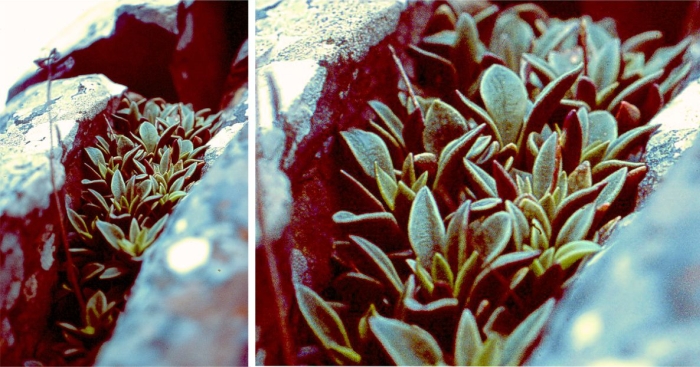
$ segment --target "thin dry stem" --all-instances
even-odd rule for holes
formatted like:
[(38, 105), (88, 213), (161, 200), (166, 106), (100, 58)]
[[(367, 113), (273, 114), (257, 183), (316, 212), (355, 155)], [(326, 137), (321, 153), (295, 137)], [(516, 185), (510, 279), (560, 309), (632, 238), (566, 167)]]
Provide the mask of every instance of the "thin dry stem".
[[(82, 314), (85, 314), (85, 302), (78, 282), (75, 268), (70, 251), (66, 229), (64, 223), (64, 219), (59, 191), (56, 184), (55, 179), (53, 135), (54, 126), (51, 111), (51, 89), (53, 62), (59, 58), (55, 48), (51, 50), (46, 62), (45, 66), (48, 72), (47, 85), (47, 97), (46, 106), (49, 120), (50, 146), (49, 158), (50, 160), (50, 178), (53, 191), (53, 197), (58, 217), (61, 239), (66, 258), (66, 272), (76, 297), (81, 308)], [(58, 138), (57, 146), (60, 147), (60, 134)]]
[(400, 73), (403, 80), (407, 86), (408, 92), (416, 108), (419, 112), (421, 119), (422, 124), (425, 125), (425, 118), (418, 102), (415, 92), (402, 64), (396, 53), (392, 45), (388, 45), (390, 51), (393, 59)]

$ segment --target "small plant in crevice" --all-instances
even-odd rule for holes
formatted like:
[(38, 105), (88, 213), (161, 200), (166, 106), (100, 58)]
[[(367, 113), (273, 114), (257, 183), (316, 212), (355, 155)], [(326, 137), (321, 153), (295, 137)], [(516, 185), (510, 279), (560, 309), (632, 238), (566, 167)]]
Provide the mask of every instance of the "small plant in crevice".
[(363, 127), (341, 131), (340, 210), (333, 215), (339, 234), (333, 245), (334, 274), (327, 288), (317, 292), (302, 284), (295, 284), (298, 308), (314, 336), (314, 346), (302, 348), (299, 354), (319, 363), (379, 365), (398, 364), (512, 365), (522, 363), (538, 338), (556, 302), (588, 256), (600, 251), (602, 240), (633, 207), (636, 189), (648, 169), (641, 160), (647, 140), (659, 126), (647, 125), (691, 68), (683, 59), (689, 40), (654, 50), (651, 46), (662, 37), (659, 32), (646, 32), (622, 42), (617, 38), (613, 20), (593, 22), (587, 17), (565, 21), (552, 18), (534, 4), (520, 4), (501, 11), (494, 5), (476, 14), (457, 13), (447, 4), (438, 5), (419, 43), (408, 48), (416, 75), (400, 80), (398, 98), (386, 104), (376, 100), (368, 102), (376, 117)]
[(109, 131), (105, 137), (97, 136), (95, 145), (85, 149), (84, 175), (80, 204), (66, 208), (72, 229), (68, 235), (70, 243), (70, 254), (78, 275), (78, 293), (84, 297), (86, 304), (82, 311), (75, 307), (74, 286), (69, 282), (63, 282), (54, 313), (62, 332), (62, 342), (57, 345), (64, 363), (83, 364), (92, 362), (101, 344), (110, 336), (119, 313), (123, 309), (131, 286), (140, 268), (143, 253), (157, 238), (174, 206), (184, 197), (201, 175), (206, 144), (221, 126), (220, 114), (213, 114), (206, 110), (195, 112), (190, 105), (170, 104), (159, 98), (148, 100), (134, 93), (129, 93), (109, 123)]

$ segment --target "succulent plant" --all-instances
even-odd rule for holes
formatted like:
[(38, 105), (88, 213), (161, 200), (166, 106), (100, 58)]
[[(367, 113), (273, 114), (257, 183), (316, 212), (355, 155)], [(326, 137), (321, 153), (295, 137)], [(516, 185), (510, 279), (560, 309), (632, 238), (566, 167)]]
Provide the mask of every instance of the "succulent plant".
[[(159, 98), (147, 100), (133, 92), (122, 100), (120, 107), (110, 123), (107, 138), (97, 136), (95, 146), (86, 148), (81, 202), (76, 209), (66, 208), (73, 231), (69, 233), (71, 255), (78, 271), (79, 292), (88, 300), (84, 310), (77, 314), (66, 311), (71, 301), (59, 301), (62, 320), (59, 324), (64, 340), (58, 347), (64, 357), (80, 362), (87, 355), (96, 352), (96, 347), (109, 336), (139, 268), (143, 253), (157, 238), (174, 206), (183, 198), (202, 173), (205, 145), (221, 126), (220, 114), (212, 114), (206, 109), (195, 113), (190, 105), (170, 104)], [(63, 296), (75, 292), (68, 283), (63, 283)]]
[(300, 283), (295, 284), (298, 306), (315, 339), (320, 363), (353, 364), (466, 364), (489, 365), (521, 363), (537, 338), (554, 305), (585, 259), (601, 249), (601, 241), (622, 217), (631, 211), (637, 186), (648, 170), (640, 159), (649, 136), (659, 127), (647, 124), (690, 69), (682, 60), (689, 41), (658, 49), (647, 60), (645, 49), (661, 35), (650, 31), (622, 42), (615, 36), (614, 23), (608, 19), (595, 23), (588, 17), (564, 21), (552, 18), (534, 4), (520, 4), (500, 12), (494, 5), (474, 15), (456, 14), (448, 4), (438, 5), (419, 43), (408, 48), (414, 60), (415, 82), (401, 81), (397, 100), (387, 104), (375, 100), (368, 102), (376, 117), (364, 127), (339, 132), (343, 156), (341, 209), (332, 216), (340, 233), (333, 245), (334, 276), (327, 288), (318, 292)]

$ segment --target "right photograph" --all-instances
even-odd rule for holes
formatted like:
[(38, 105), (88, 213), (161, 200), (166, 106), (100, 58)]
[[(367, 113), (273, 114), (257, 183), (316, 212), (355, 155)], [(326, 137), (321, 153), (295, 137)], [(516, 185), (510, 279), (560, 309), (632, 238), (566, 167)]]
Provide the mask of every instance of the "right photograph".
[(255, 178), (255, 356), (255, 365), (687, 365), (698, 364), (700, 328), (700, 145), (695, 142), (700, 123), (700, 2), (596, 1), (549, 2), (481, 1), (395, 1), (267, 0), (255, 2), (256, 139)]

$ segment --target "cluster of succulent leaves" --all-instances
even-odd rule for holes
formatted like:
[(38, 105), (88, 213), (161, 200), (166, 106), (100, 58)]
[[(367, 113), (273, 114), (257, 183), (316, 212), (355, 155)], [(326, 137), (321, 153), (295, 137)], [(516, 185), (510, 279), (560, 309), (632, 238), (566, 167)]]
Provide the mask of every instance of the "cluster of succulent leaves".
[[(193, 111), (191, 105), (169, 104), (159, 98), (148, 100), (131, 92), (128, 98), (124, 98), (109, 127), (107, 138), (96, 136), (96, 145), (85, 149), (81, 202), (76, 209), (66, 208), (73, 232), (69, 233), (71, 256), (77, 269), (80, 290), (87, 301), (85, 310), (71, 312), (66, 309), (78, 310), (74, 297), (62, 297), (59, 307), (63, 321), (59, 322), (64, 340), (58, 347), (65, 358), (82, 361), (85, 356), (96, 352), (96, 347), (109, 336), (135, 277), (139, 270), (143, 253), (154, 241), (161, 231), (169, 213), (201, 176), (205, 145), (222, 124), (218, 114), (211, 114), (208, 109), (197, 112)], [(75, 293), (69, 282), (65, 282), (61, 293), (65, 296)]]
[(435, 11), (419, 44), (410, 46), (415, 84), (402, 84), (393, 108), (377, 100), (368, 102), (376, 117), (364, 129), (354, 128), (339, 133), (343, 162), (340, 210), (332, 216), (340, 231), (332, 251), (335, 273), (329, 286), (318, 293), (302, 284), (295, 284), (297, 302), (326, 363), (418, 365), (422, 364), (491, 365), (520, 363), (534, 344), (557, 299), (588, 256), (601, 250), (601, 242), (620, 218), (631, 210), (638, 185), (648, 169), (640, 160), (648, 138), (658, 128), (647, 124), (690, 69), (683, 59), (688, 41), (653, 51), (649, 47), (662, 36), (657, 32), (646, 32), (621, 43), (609, 18), (593, 23), (589, 17), (567, 20), (552, 19), (539, 7), (524, 3), (499, 12), (495, 5), (475, 14), (457, 14), (448, 4), (440, 4)]

